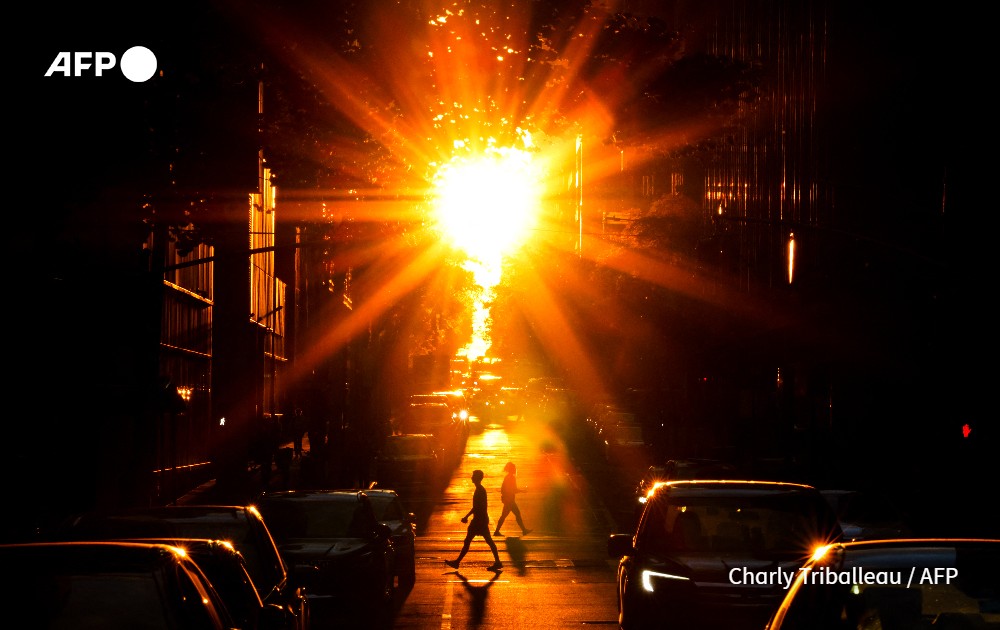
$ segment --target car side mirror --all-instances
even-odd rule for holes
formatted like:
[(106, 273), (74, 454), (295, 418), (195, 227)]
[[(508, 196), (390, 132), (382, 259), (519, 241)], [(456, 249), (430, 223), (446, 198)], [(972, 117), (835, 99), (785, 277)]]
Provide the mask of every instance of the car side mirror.
[(414, 513), (411, 512), (407, 514), (406, 518), (406, 522), (407, 522), (412, 525), (416, 523), (416, 518)]
[(613, 534), (608, 538), (607, 551), (610, 558), (619, 558), (632, 555), (634, 550), (633, 541), (633, 535), (629, 534)]
[(379, 523), (376, 527), (376, 535), (381, 538), (391, 538), (392, 533), (391, 529), (387, 524)]

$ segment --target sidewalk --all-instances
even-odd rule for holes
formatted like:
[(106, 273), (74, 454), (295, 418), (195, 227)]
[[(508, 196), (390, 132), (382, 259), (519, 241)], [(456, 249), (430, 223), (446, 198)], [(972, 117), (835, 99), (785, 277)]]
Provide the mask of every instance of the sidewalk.
[(320, 480), (325, 477), (324, 464), (320, 458), (312, 456), (308, 437), (303, 437), (301, 457), (294, 457), (293, 442), (288, 442), (279, 446), (277, 460), (284, 458), (285, 467), (276, 461), (270, 463), (270, 474), (265, 482), (261, 468), (256, 466), (248, 470), (240, 479), (221, 484), (218, 479), (210, 479), (178, 498), (173, 505), (244, 505), (254, 502), (261, 492), (288, 490), (325, 485)]
[[(211, 479), (194, 488), (176, 500), (174, 505), (242, 505), (252, 502), (258, 494), (266, 490), (289, 489), (292, 480), (299, 476), (301, 458), (293, 458), (286, 472), (282, 471), (275, 462), (271, 462), (271, 473), (266, 485), (262, 476), (262, 471), (259, 465), (248, 469), (243, 477), (228, 484), (220, 483), (218, 479)], [(290, 444), (280, 448), (292, 448)], [(307, 454), (303, 448), (303, 458)]]

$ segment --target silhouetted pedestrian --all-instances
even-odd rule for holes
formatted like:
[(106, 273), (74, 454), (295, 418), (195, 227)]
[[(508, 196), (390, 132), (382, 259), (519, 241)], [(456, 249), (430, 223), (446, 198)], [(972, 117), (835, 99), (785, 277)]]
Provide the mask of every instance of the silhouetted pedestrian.
[(532, 530), (525, 527), (519, 508), (516, 502), (516, 495), (519, 491), (517, 486), (516, 477), (516, 465), (512, 462), (508, 462), (503, 469), (506, 474), (501, 486), (501, 501), (503, 506), (501, 515), (496, 525), (493, 536), (503, 536), (500, 530), (508, 515), (513, 513), (517, 524), (522, 529), (522, 535), (528, 535)]
[[(486, 569), (494, 572), (500, 570), (503, 566), (500, 560), (497, 547), (490, 533), (488, 509), (488, 499), (486, 490), (482, 483), (484, 476), (483, 470), (473, 470), (471, 479), (475, 486), (472, 509), (460, 520), (464, 523), (469, 523), (463, 546), (457, 560), (445, 560), (446, 565), (457, 570), (462, 560), (468, 552), (472, 541), (475, 536), (482, 536), (492, 551), (495, 563)], [(469, 516), (473, 516), (470, 524)]]

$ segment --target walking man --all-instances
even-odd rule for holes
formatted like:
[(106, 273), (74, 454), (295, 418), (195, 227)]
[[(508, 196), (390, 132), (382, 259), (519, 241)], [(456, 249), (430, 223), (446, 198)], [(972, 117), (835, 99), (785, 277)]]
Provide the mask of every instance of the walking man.
[(500, 530), (508, 515), (513, 513), (517, 524), (522, 531), (522, 535), (528, 535), (532, 530), (525, 527), (519, 508), (516, 502), (516, 495), (518, 491), (516, 480), (516, 465), (512, 462), (508, 462), (503, 469), (506, 475), (502, 483), (501, 488), (502, 513), (497, 523), (493, 536), (503, 536)]
[[(468, 552), (472, 541), (475, 536), (482, 536), (490, 548), (495, 561), (487, 570), (494, 571), (499, 571), (503, 566), (500, 560), (497, 547), (490, 534), (489, 519), (487, 504), (487, 492), (482, 483), (484, 476), (483, 470), (473, 470), (471, 480), (475, 486), (472, 509), (461, 519), (462, 523), (469, 523), (466, 536), (460, 554), (456, 560), (444, 560), (449, 567), (457, 570), (462, 560)], [(469, 516), (473, 516), (470, 524)]]

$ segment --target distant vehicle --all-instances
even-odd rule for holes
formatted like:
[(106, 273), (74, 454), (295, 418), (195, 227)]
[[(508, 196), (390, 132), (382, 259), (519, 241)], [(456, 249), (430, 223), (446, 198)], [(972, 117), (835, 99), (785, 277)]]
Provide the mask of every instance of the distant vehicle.
[(774, 615), (766, 626), (767, 630), (915, 629), (968, 630), (1000, 628), (1000, 540), (938, 539), (897, 539), (848, 542), (830, 545), (814, 555), (796, 575)]
[(153, 628), (173, 630), (231, 630), (235, 624), (220, 596), (196, 562), (177, 547), (168, 545), (118, 542), (48, 542), (0, 545), (0, 587), (9, 605), (16, 607), (7, 613), (8, 620), (17, 619), (13, 626), (40, 628), (99, 628), (118, 629)]
[(524, 391), (521, 387), (509, 386), (505, 386), (500, 388), (493, 400), (495, 407), (495, 412), (498, 416), (507, 421), (523, 421), (526, 408)]
[(443, 462), (438, 453), (438, 442), (434, 435), (428, 434), (397, 434), (386, 437), (375, 459), (375, 474), (379, 486), (412, 490), (424, 489), (436, 486), (443, 472)]
[(415, 540), (416, 536), (415, 515), (411, 512), (406, 511), (403, 500), (395, 490), (375, 487), (365, 491), (371, 501), (377, 520), (390, 528), (396, 559), (396, 574), (403, 586), (412, 586), (415, 582), (416, 577), (415, 564)]
[(868, 491), (827, 489), (821, 491), (836, 514), (843, 530), (845, 541), (900, 538), (909, 537), (912, 532), (902, 511), (891, 497)]
[(626, 414), (616, 419), (615, 424), (604, 424), (600, 436), (603, 442), (605, 458), (609, 461), (636, 473), (648, 466), (652, 458), (652, 452), (646, 441), (644, 427), (634, 420), (634, 414)]
[(764, 584), (751, 583), (756, 575), (792, 575), (818, 547), (840, 539), (842, 534), (833, 511), (815, 488), (798, 484), (757, 481), (673, 481), (655, 485), (634, 533), (612, 535), (607, 543), (609, 556), (620, 559), (617, 571), (617, 604), (622, 628), (723, 628), (730, 630), (762, 627), (782, 599), (784, 585), (774, 580)]
[(284, 608), (294, 616), (298, 630), (308, 627), (310, 616), (307, 597), (303, 590), (290, 583), (287, 567), (260, 512), (253, 506), (168, 506), (107, 511), (94, 511), (72, 517), (63, 527), (52, 533), (52, 537), (63, 540), (114, 540), (144, 538), (208, 539), (229, 541), (244, 557), (249, 573), (264, 603)]
[(448, 396), (442, 393), (426, 393), (422, 394), (411, 394), (408, 399), (408, 404), (445, 404), (450, 406), (451, 402)]
[(456, 390), (440, 391), (431, 392), (435, 396), (443, 396), (446, 402), (451, 407), (456, 418), (466, 423), (470, 414), (470, 408), (468, 399), (464, 391), (460, 389), (454, 389)]
[(464, 447), (465, 431), (462, 424), (453, 415), (451, 407), (448, 403), (410, 403), (397, 424), (397, 433), (420, 433), (433, 435), (437, 441), (439, 455), (446, 461), (451, 461), (460, 457)]
[(256, 502), (271, 528), (281, 551), (292, 568), (292, 580), (304, 589), (312, 600), (359, 601), (371, 606), (384, 607), (392, 601), (395, 589), (395, 551), (390, 528), (377, 520), (371, 498), (363, 491), (328, 490), (308, 491), (265, 492)]
[(586, 415), (585, 422), (589, 426), (589, 430), (598, 440), (603, 441), (602, 433), (607, 426), (612, 426), (622, 419), (631, 417), (634, 421), (634, 413), (627, 408), (617, 403), (611, 402), (594, 404)]

